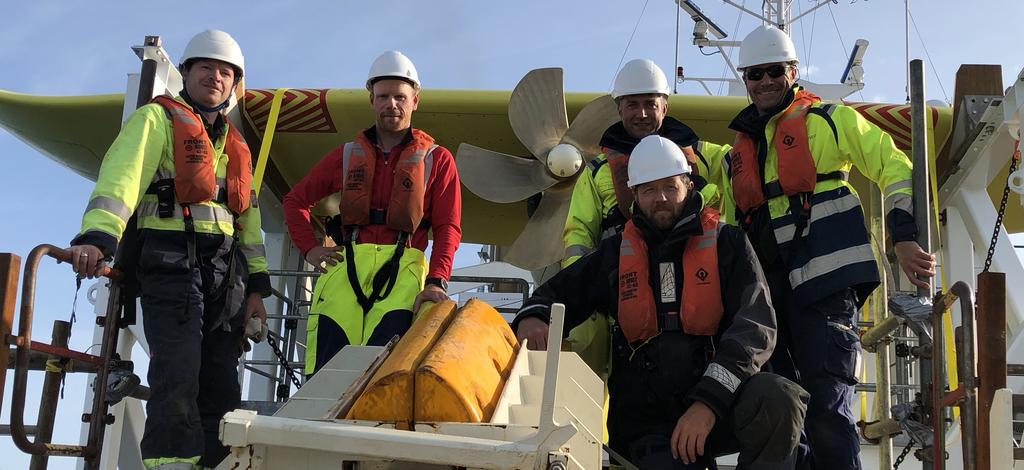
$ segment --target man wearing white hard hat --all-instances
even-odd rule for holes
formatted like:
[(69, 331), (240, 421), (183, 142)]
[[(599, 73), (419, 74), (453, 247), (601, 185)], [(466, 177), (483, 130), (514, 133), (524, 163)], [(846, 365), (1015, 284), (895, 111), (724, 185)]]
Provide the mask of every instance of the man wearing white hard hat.
[(807, 395), (798, 385), (778, 375), (758, 372), (774, 348), (776, 322), (763, 274), (746, 236), (738, 228), (720, 223), (717, 209), (706, 207), (703, 194), (693, 189), (690, 164), (676, 142), (657, 136), (644, 137), (634, 148), (628, 166), (628, 185), (633, 197), (631, 216), (621, 232), (602, 241), (595, 249), (539, 287), (518, 314), (512, 327), (531, 349), (545, 349), (551, 304), (564, 303), (567, 329), (583, 323), (597, 310), (616, 320), (612, 335), (612, 366), (608, 384), (610, 395), (608, 423), (610, 449), (642, 469), (707, 468), (716, 456), (739, 451), (739, 468), (793, 469)]
[(859, 440), (850, 406), (858, 373), (860, 348), (855, 312), (879, 284), (880, 278), (859, 198), (847, 179), (852, 166), (881, 188), (885, 203), (887, 222), (900, 266), (914, 284), (927, 287), (927, 278), (933, 276), (934, 259), (915, 242), (918, 229), (913, 218), (911, 162), (895, 145), (891, 137), (848, 106), (826, 103), (796, 84), (798, 61), (794, 45), (786, 33), (772, 26), (760, 26), (743, 40), (738, 64), (751, 102), (729, 125), (738, 132), (726, 168), (728, 179), (724, 186), (725, 218), (738, 223), (748, 234), (764, 268), (779, 319), (779, 346), (770, 363), (774, 371), (798, 381), (811, 395), (805, 424), (813, 465), (839, 469), (859, 469)]
[[(651, 135), (659, 135), (672, 141), (681, 148), (694, 171), (691, 178), (711, 205), (718, 205), (717, 182), (721, 175), (721, 161), (730, 147), (699, 140), (697, 134), (685, 124), (667, 115), (670, 90), (668, 80), (659, 66), (649, 59), (636, 59), (627, 62), (617, 74), (611, 95), (616, 102), (620, 120), (605, 131), (600, 142), (603, 152), (592, 160), (576, 180), (563, 235), (565, 250), (561, 266), (566, 267), (593, 249), (601, 240), (621, 231), (624, 224), (629, 219), (633, 196), (627, 185), (627, 163), (634, 148), (642, 138)], [(569, 340), (573, 348), (596, 370), (603, 371), (606, 367), (607, 345), (607, 327), (591, 322), (571, 333)]]
[[(292, 240), (305, 256), (306, 261), (325, 273), (317, 282), (307, 327), (306, 361), (305, 374), (312, 375), (346, 345), (384, 345), (395, 335), (405, 334), (422, 302), (437, 302), (447, 298), (446, 292), (454, 255), (461, 238), (461, 201), (460, 184), (452, 154), (424, 131), (412, 127), (411, 118), (419, 103), (420, 81), (414, 64), (402, 53), (388, 50), (372, 63), (366, 85), (376, 124), (356, 134), (355, 139), (332, 150), (284, 197), (284, 212)], [(310, 208), (324, 197), (340, 192), (339, 215), (326, 223), (328, 233), (337, 246), (328, 247), (316, 237), (310, 222)], [(429, 265), (424, 255), (430, 231), (434, 237)]]
[[(160, 96), (131, 115), (103, 159), (97, 182), (83, 217), (81, 233), (71, 242), (72, 266), (80, 276), (99, 276), (108, 260), (117, 252), (116, 264), (138, 288), (150, 356), (148, 383), (153, 394), (146, 404), (147, 416), (140, 450), (146, 467), (166, 470), (215, 467), (228, 453), (217, 437), (219, 422), (225, 412), (239, 407), (241, 394), (237, 369), (244, 326), (251, 317), (266, 322), (262, 298), (271, 294), (259, 212), (255, 205), (250, 152), (241, 134), (227, 119), (225, 111), (246, 67), (239, 45), (224, 31), (208, 30), (197, 34), (187, 45), (179, 68), (185, 85), (178, 97)], [(125, 305), (135, 305), (134, 293), (122, 299)]]

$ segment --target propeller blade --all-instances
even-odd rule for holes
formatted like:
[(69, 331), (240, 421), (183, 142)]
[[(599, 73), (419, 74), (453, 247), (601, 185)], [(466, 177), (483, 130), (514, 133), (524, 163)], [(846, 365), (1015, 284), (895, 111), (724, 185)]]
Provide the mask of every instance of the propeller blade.
[(539, 160), (543, 162), (549, 150), (558, 144), (568, 127), (564, 97), (562, 68), (544, 68), (532, 70), (523, 77), (513, 91), (509, 101), (508, 117), (512, 128), (519, 141)]
[(458, 148), (455, 159), (461, 182), (471, 191), (478, 196), (489, 201), (500, 203), (508, 203), (521, 201), (550, 187), (559, 181), (548, 174), (544, 163), (531, 158), (523, 158), (493, 151), (463, 143)]
[(544, 192), (540, 205), (505, 255), (505, 261), (525, 269), (539, 269), (561, 260), (564, 253), (564, 248), (562, 240), (563, 231), (569, 208), (569, 203), (572, 195), (573, 183), (570, 181), (551, 188)]
[(576, 116), (561, 141), (573, 145), (585, 155), (585, 161), (601, 153), (599, 142), (605, 131), (611, 126), (620, 120), (615, 102), (610, 95), (603, 95), (586, 104)]

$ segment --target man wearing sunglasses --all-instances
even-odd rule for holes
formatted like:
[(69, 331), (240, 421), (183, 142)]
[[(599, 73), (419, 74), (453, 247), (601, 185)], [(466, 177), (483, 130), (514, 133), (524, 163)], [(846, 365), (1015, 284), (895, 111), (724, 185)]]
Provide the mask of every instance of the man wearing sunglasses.
[(738, 132), (729, 158), (725, 160), (724, 215), (747, 232), (766, 274), (779, 322), (778, 347), (769, 363), (773, 371), (799, 382), (810, 394), (805, 426), (811, 456), (807, 464), (843, 469), (859, 469), (859, 441), (851, 406), (861, 350), (855, 322), (856, 310), (881, 282), (858, 196), (847, 180), (852, 165), (883, 190), (887, 221), (900, 266), (914, 285), (927, 286), (927, 279), (933, 275), (934, 258), (914, 242), (918, 229), (913, 218), (911, 162), (895, 145), (891, 137), (847, 106), (823, 103), (820, 98), (796, 85), (798, 61), (793, 43), (786, 33), (772, 26), (761, 26), (749, 34), (741, 45), (739, 64), (751, 104), (740, 112), (729, 126)]

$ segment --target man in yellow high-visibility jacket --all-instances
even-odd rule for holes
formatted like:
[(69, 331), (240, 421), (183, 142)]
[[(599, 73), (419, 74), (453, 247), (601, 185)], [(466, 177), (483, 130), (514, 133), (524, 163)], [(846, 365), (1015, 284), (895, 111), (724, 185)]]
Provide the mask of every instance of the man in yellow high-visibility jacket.
[(855, 320), (856, 310), (879, 283), (879, 274), (858, 196), (847, 180), (852, 165), (882, 188), (890, 231), (901, 267), (915, 285), (927, 286), (925, 279), (933, 275), (933, 258), (914, 241), (918, 230), (913, 216), (911, 162), (894, 144), (891, 137), (847, 106), (826, 103), (795, 84), (797, 57), (793, 43), (786, 33), (771, 26), (760, 26), (748, 35), (742, 43), (738, 65), (752, 103), (737, 115), (730, 127), (738, 132), (725, 167), (727, 178), (723, 183), (724, 217), (738, 223), (747, 233), (766, 273), (779, 323), (779, 343), (770, 362), (774, 372), (798, 381), (810, 394), (805, 426), (813, 465), (842, 469), (859, 469), (859, 441), (850, 404), (857, 379), (860, 345)]
[[(600, 241), (620, 232), (629, 218), (633, 197), (626, 184), (626, 169), (630, 154), (642, 138), (651, 135), (660, 135), (679, 145), (694, 171), (691, 177), (709, 205), (718, 206), (717, 183), (721, 176), (721, 161), (730, 147), (699, 140), (697, 134), (685, 124), (667, 115), (670, 89), (665, 73), (650, 59), (635, 59), (626, 63), (616, 76), (612, 96), (615, 100), (621, 120), (607, 129), (600, 142), (603, 152), (587, 164), (576, 181), (563, 234), (564, 252), (562, 267), (566, 267), (593, 250)], [(606, 372), (609, 335), (605, 316), (596, 315), (570, 333), (569, 341), (575, 351), (600, 374)]]
[[(239, 132), (229, 122), (224, 111), (244, 70), (244, 59), (237, 43), (224, 31), (209, 30), (196, 35), (187, 46), (180, 65), (184, 87), (178, 98), (161, 97), (138, 109), (127, 121), (105, 156), (78, 235), (71, 243), (72, 264), (78, 275), (92, 277), (101, 273), (106, 261), (112, 257), (126, 229), (138, 231), (136, 247), (121, 247), (122, 253), (138, 249), (138, 280), (146, 338), (150, 349), (148, 383), (152, 391), (141, 447), (145, 467), (169, 470), (215, 467), (228, 453), (218, 438), (218, 425), (224, 413), (240, 406), (241, 391), (237, 371), (245, 322), (252, 317), (265, 321), (266, 313), (261, 299), (271, 293), (259, 209), (255, 207), (250, 152)], [(133, 212), (137, 220), (136, 227), (127, 227)]]

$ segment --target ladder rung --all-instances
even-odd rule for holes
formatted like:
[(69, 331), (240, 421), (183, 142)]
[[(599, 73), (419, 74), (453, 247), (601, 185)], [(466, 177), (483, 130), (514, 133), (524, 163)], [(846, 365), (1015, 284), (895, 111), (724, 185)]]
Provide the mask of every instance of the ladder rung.
[[(0, 435), (11, 435), (11, 425), (0, 425)], [(37, 426), (31, 425), (26, 425), (25, 428), (26, 434), (31, 435), (35, 435), (37, 431)]]

